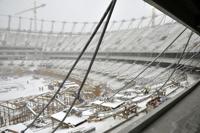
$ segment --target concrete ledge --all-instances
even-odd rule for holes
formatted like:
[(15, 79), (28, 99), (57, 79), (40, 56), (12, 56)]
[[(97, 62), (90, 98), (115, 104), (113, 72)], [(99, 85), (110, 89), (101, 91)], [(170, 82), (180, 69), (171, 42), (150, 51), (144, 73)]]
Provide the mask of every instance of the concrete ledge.
[[(129, 132), (134, 133), (139, 133), (144, 130), (144, 129), (150, 125), (161, 116), (169, 110), (179, 102), (185, 97), (192, 92), (196, 88), (200, 85), (200, 80), (195, 83), (189, 88), (185, 90), (173, 98), (169, 100), (162, 104), (154, 110), (142, 118), (134, 122), (130, 125), (126, 126), (120, 125), (121, 127), (120, 131), (117, 132), (121, 133), (125, 133)], [(111, 130), (110, 130), (111, 132), (113, 131)]]

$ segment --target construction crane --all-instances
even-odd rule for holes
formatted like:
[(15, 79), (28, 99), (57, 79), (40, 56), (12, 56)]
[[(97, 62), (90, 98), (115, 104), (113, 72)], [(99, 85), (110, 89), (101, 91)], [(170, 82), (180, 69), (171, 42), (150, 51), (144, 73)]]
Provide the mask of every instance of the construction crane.
[(46, 4), (42, 4), (38, 6), (37, 7), (36, 0), (34, 0), (34, 3), (33, 8), (30, 8), (16, 13), (13, 15), (18, 15), (31, 11), (33, 11), (34, 17), (34, 30), (37, 31), (37, 10), (40, 8), (42, 8), (46, 6)]

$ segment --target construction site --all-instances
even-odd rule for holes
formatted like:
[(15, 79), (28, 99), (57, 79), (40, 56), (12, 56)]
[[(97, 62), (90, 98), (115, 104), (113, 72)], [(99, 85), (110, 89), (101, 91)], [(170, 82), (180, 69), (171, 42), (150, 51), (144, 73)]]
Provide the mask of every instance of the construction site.
[[(74, 22), (55, 20), (38, 19), (39, 10), (48, 6), (48, 3), (41, 3), (36, 0), (33, 0), (33, 7), (17, 12), (13, 15), (4, 15), (0, 14), (0, 44), (0, 132), (5, 133), (48, 133), (52, 132), (61, 133), (76, 133), (127, 132), (142, 133), (144, 126), (148, 126), (157, 119), (160, 120), (162, 114), (171, 108), (175, 107), (178, 102), (195, 88), (198, 88), (200, 79), (200, 39), (198, 31), (195, 30), (181, 21), (177, 21), (166, 13), (158, 12), (155, 8), (151, 8), (151, 15), (127, 20), (113, 20), (111, 19), (115, 6), (118, 2), (115, 0), (111, 0), (105, 11), (97, 22), (81, 22), (74, 20)], [(31, 12), (34, 17), (23, 17), (23, 13)], [(144, 132), (148, 132), (148, 128)]]

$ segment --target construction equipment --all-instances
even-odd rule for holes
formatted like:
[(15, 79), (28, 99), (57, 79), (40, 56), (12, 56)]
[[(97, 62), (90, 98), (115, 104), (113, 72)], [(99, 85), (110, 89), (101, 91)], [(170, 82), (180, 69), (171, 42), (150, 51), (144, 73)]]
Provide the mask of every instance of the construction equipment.
[(138, 113), (138, 110), (137, 112), (138, 106), (134, 103), (129, 103), (131, 104), (127, 105), (124, 106), (115, 113), (114, 112), (113, 117), (115, 120), (117, 116), (125, 119), (128, 119), (129, 115), (133, 114), (134, 112), (137, 117)]
[(36, 0), (34, 0), (34, 4), (32, 8), (26, 9), (22, 11), (16, 13), (13, 15), (18, 15), (28, 12), (33, 11), (34, 19), (34, 30), (37, 31), (37, 10), (40, 8), (42, 8), (46, 6), (46, 4), (42, 4), (38, 6), (37, 5)]

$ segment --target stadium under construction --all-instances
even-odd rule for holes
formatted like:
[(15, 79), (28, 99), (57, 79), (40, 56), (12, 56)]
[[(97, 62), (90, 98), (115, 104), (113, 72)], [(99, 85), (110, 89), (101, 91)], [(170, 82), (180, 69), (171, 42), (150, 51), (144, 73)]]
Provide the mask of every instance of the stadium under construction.
[[(153, 8), (151, 16), (145, 16), (128, 20), (112, 21), (110, 19), (117, 3), (117, 0), (110, 0), (110, 3), (98, 22), (72, 22), (40, 19), (6, 15), (0, 15), (0, 19), (2, 23), (0, 29), (0, 131), (6, 133), (46, 133), (50, 132), (65, 133), (85, 133), (116, 132), (133, 132), (137, 133), (142, 132), (147, 133), (172, 132), (170, 129), (174, 128), (173, 133), (178, 132), (186, 132), (197, 133), (200, 129), (199, 112), (195, 116), (183, 111), (192, 110), (189, 106), (195, 105), (196, 110), (200, 110), (198, 102), (192, 101), (188, 102), (189, 96), (194, 98), (199, 96), (200, 92), (193, 93), (199, 88), (200, 74), (200, 39), (198, 29), (197, 29), (177, 16), (174, 12), (166, 11), (168, 8), (159, 3), (159, 0), (145, 0), (166, 14), (158, 14)], [(186, 118), (191, 121), (184, 125), (189, 125), (188, 129), (181, 124), (182, 116), (190, 115)], [(172, 128), (173, 122), (169, 120), (175, 117), (177, 121)], [(33, 8), (34, 12), (38, 8), (44, 7), (45, 4)], [(185, 114), (173, 116), (178, 112)], [(181, 107), (181, 103), (188, 104)], [(164, 126), (165, 122), (170, 124)], [(164, 117), (168, 117), (167, 121)]]

